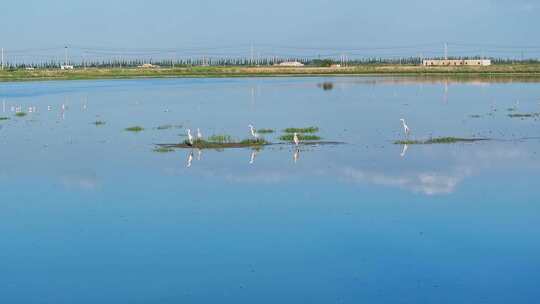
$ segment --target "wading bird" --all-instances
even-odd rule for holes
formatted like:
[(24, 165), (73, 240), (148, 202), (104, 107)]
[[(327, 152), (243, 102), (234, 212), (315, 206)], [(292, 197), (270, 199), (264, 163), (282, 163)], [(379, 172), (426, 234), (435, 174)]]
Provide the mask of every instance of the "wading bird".
[(405, 119), (401, 118), (400, 120), (403, 126), (404, 132), (406, 137), (408, 138), (408, 137), (410, 133), (411, 132), (409, 127), (407, 125), (405, 121)]
[(299, 140), (298, 135), (295, 131), (294, 133), (293, 140), (296, 146), (298, 146), (300, 141)]
[(202, 138), (203, 137), (201, 132), (199, 128), (197, 128), (197, 139), (201, 140)]
[(193, 145), (193, 137), (191, 133), (191, 129), (187, 129), (187, 133), (188, 139), (190, 145)]
[(248, 126), (250, 129), (251, 135), (255, 138), (253, 139), (257, 139), (259, 138), (259, 134), (258, 134), (253, 126), (254, 125), (249, 124)]

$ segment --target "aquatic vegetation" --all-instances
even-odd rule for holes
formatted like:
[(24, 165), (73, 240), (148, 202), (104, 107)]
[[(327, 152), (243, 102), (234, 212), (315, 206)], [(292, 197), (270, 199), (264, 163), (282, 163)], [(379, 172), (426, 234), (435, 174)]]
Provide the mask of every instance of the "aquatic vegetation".
[(315, 133), (319, 132), (319, 128), (318, 127), (310, 126), (312, 127), (300, 128), (287, 128), (283, 131), (286, 133)]
[(213, 135), (207, 138), (208, 143), (209, 142), (216, 143), (230, 143), (234, 141), (230, 135), (223, 134), (219, 135), (219, 134), (217, 135)]
[[(297, 134), (299, 140), (302, 141), (308, 141), (319, 140), (322, 138), (320, 137), (315, 135)], [(294, 135), (292, 134), (288, 134), (284, 135), (281, 135), (279, 139), (283, 141), (292, 141), (294, 137)]]
[(436, 138), (431, 138), (427, 140), (422, 141), (420, 140), (399, 140), (394, 142), (394, 144), (406, 145), (421, 144), (449, 144), (463, 142), (472, 142), (489, 140), (486, 138), (469, 138), (449, 137), (440, 137)]
[(94, 125), (99, 126), (105, 125), (106, 123), (107, 122), (103, 121), (98, 120), (98, 121), (93, 122)]
[(405, 145), (421, 144), (425, 144), (424, 143), (423, 141), (415, 140), (398, 140), (394, 142), (394, 144)]
[(156, 147), (153, 151), (159, 153), (165, 153), (174, 152), (174, 149), (170, 147), (158, 146), (160, 147)]
[(212, 137), (207, 140), (201, 139), (197, 139), (193, 140), (193, 144), (190, 144), (189, 140), (184, 140), (183, 144), (177, 145), (166, 145), (166, 147), (190, 148), (207, 149), (239, 148), (244, 147), (257, 147), (272, 144), (261, 138), (255, 139), (247, 139), (240, 141), (234, 141), (230, 136), (226, 135), (218, 135), (213, 138)]
[(0, 121), (3, 121), (11, 119), (8, 117), (0, 117)]
[(272, 129), (259, 129), (256, 131), (260, 134), (268, 134), (276, 132)]
[(540, 113), (511, 113), (513, 114), (508, 114), (509, 117), (514, 118), (524, 118), (539, 117), (540, 115)]
[(266, 139), (261, 138), (258, 138), (254, 139), (245, 139), (240, 142), (240, 144), (250, 146), (265, 145), (270, 143), (265, 140)]
[(155, 128), (157, 130), (166, 130), (175, 128), (176, 129), (180, 129), (184, 127), (181, 125), (165, 124), (163, 125), (161, 125)]
[(24, 117), (28, 114), (25, 112), (17, 112), (15, 115), (15, 116), (20, 117)]
[(156, 128), (158, 130), (164, 130), (171, 129), (173, 126), (171, 124), (167, 124), (165, 125), (161, 125)]
[(473, 118), (480, 118), (483, 116), (476, 114), (472, 114), (474, 115), (471, 115), (468, 117)]
[(321, 88), (326, 91), (328, 90), (332, 90), (334, 86), (335, 85), (331, 82), (325, 82), (317, 84), (318, 87)]
[(126, 131), (135, 132), (140, 132), (144, 130), (144, 128), (140, 126), (133, 126), (125, 129)]

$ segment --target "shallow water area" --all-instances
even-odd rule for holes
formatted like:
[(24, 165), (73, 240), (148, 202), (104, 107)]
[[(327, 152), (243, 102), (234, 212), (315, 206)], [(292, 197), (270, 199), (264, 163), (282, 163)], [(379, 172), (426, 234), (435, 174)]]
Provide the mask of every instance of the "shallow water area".
[[(0, 117), (10, 118), (0, 121), (0, 215), (1, 301), (7, 303), (207, 303), (212, 302), (257, 303), (357, 303), (361, 302), (444, 303), (469, 302), (492, 303), (530, 303), (540, 296), (536, 283), (540, 278), (539, 210), (540, 122), (537, 116), (512, 117), (511, 113), (540, 113), (540, 82), (434, 79), (399, 77), (293, 77), (283, 78), (153, 79), (0, 83)], [(260, 129), (272, 129), (276, 132), (259, 135), (276, 144), (259, 148), (155, 150), (158, 144), (184, 143), (188, 128), (205, 136), (226, 134), (237, 140), (251, 138), (249, 123)], [(321, 140), (340, 144), (295, 144), (278, 140), (286, 128), (304, 128), (318, 126)], [(490, 138), (486, 141), (423, 145), (397, 145), (393, 142), (405, 139), (400, 118), (411, 128), (410, 138), (424, 141), (436, 137)], [(125, 129), (139, 125), (143, 130), (134, 133)], [(320, 83), (332, 83), (332, 89), (323, 90)]]

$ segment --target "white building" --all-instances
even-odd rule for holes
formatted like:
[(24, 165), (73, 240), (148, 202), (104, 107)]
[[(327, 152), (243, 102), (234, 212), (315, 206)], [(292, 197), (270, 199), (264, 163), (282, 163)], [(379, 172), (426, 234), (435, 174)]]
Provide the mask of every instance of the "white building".
[(74, 66), (72, 65), (61, 65), (61, 70), (73, 70), (74, 68)]
[(155, 68), (159, 68), (159, 66), (157, 65), (152, 64), (148, 63), (144, 63), (144, 64), (138, 66), (138, 68), (149, 68), (147, 69)]
[(423, 60), (423, 65), (426, 66), (487, 66), (491, 65), (491, 60), (487, 59), (462, 60), (458, 60), (438, 59), (429, 59), (427, 60)]
[(296, 61), (285, 61), (287, 62), (282, 62), (278, 64), (276, 64), (277, 66), (288, 67), (300, 67), (304, 66), (304, 64), (300, 62)]

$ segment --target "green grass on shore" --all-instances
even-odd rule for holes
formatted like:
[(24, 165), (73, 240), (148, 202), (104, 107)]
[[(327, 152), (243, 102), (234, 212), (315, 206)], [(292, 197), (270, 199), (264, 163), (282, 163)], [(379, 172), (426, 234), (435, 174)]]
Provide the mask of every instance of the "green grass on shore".
[(198, 66), (192, 67), (161, 68), (153, 69), (127, 68), (78, 68), (74, 70), (44, 69), (26, 70), (22, 69), (0, 71), (0, 81), (47, 80), (106, 79), (122, 78), (153, 77), (243, 77), (266, 76), (309, 76), (332, 75), (415, 75), (419, 76), (440, 75), (465, 77), (470, 76), (495, 76), (500, 75), (534, 77), (540, 79), (540, 64), (497, 64), (485, 67), (462, 66), (458, 67), (427, 67), (416, 65), (369, 64), (337, 68), (331, 67), (298, 67), (294, 68), (278, 67), (238, 67), (222, 66), (202, 67)]

